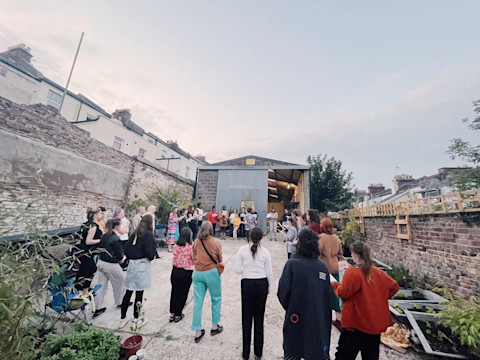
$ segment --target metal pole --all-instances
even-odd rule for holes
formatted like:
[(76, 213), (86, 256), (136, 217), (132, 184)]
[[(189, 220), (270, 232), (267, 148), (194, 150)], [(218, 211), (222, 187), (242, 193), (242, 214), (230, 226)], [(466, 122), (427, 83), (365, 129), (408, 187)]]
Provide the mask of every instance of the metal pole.
[(74, 68), (77, 58), (80, 48), (83, 39), (84, 33), (83, 31), (81, 35), (81, 36), (77, 49), (74, 59), (66, 85), (64, 90), (61, 104), (60, 105), (59, 112), (60, 114), (64, 103), (64, 102), (66, 94), (67, 94), (68, 88), (71, 78)]

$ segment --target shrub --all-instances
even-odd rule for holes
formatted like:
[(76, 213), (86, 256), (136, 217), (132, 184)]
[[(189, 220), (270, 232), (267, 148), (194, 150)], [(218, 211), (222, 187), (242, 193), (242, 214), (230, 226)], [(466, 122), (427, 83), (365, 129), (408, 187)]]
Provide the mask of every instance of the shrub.
[(401, 266), (398, 266), (392, 265), (391, 268), (386, 270), (387, 274), (393, 278), (398, 284), (401, 288), (412, 288), (414, 283), (414, 281), (413, 277), (410, 273), (409, 270)]
[(111, 331), (87, 326), (83, 323), (75, 323), (72, 331), (61, 335), (51, 334), (47, 336), (47, 340), (42, 345), (40, 351), (40, 360), (68, 360), (72, 359), (83, 360), (115, 360), (119, 358), (120, 342), (120, 337), (116, 335)]
[(348, 246), (358, 239), (363, 239), (363, 235), (361, 233), (361, 228), (360, 224), (356, 221), (352, 219), (347, 223), (345, 227), (342, 231), (338, 232), (338, 235), (343, 245)]

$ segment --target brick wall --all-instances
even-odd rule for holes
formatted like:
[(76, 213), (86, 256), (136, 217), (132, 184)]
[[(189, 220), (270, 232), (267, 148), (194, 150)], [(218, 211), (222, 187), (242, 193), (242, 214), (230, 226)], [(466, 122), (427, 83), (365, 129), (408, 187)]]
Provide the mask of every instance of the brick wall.
[[(40, 104), (32, 105), (18, 105), (0, 97), (0, 165), (2, 169), (0, 176), (0, 235), (10, 235), (24, 232), (27, 228), (35, 225), (39, 229), (52, 229), (77, 225), (85, 221), (87, 207), (105, 206), (109, 209), (108, 215), (125, 201), (129, 202), (139, 197), (145, 198), (159, 187), (165, 190), (178, 190), (186, 197), (192, 197), (194, 182), (149, 163), (129, 156), (90, 137), (89, 133), (68, 122), (52, 107)], [(36, 176), (40, 178), (42, 183), (37, 182)]]
[(211, 209), (212, 206), (216, 205), (217, 188), (218, 180), (218, 170), (200, 170), (198, 173), (197, 185), (196, 194), (196, 198), (204, 204), (204, 209)]
[(448, 286), (464, 296), (480, 296), (480, 213), (467, 213), (463, 214), (446, 214), (415, 216), (410, 217), (413, 241), (401, 240), (396, 237), (397, 232), (393, 217), (365, 218), (366, 239), (371, 245), (376, 258), (388, 264), (400, 265), (409, 269), (420, 282), (426, 282), (433, 284), (437, 280), (443, 280)]

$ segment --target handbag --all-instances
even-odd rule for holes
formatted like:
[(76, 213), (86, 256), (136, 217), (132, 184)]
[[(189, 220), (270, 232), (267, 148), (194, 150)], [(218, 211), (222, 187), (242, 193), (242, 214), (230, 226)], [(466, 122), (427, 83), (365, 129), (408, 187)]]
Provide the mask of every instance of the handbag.
[(222, 274), (224, 270), (225, 266), (223, 262), (217, 262), (208, 251), (202, 239), (200, 239), (201, 242), (204, 249), (207, 254), (211, 259), (217, 266), (217, 268), (220, 274)]

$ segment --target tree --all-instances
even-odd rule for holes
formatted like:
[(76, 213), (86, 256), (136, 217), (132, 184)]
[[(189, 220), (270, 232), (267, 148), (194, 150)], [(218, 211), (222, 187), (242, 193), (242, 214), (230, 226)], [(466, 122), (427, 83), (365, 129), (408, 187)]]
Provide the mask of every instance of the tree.
[(310, 187), (312, 195), (312, 207), (317, 209), (321, 212), (332, 211), (338, 211), (350, 208), (353, 194), (352, 177), (352, 173), (342, 169), (342, 162), (333, 158), (329, 158), (320, 154), (316, 156), (308, 156), (307, 161), (310, 166), (311, 178), (311, 182)]
[[(452, 140), (447, 152), (452, 159), (459, 158), (474, 166), (463, 171), (455, 176), (452, 181), (451, 185), (461, 190), (467, 190), (480, 187), (480, 145), (473, 145), (468, 142), (458, 138)], [(472, 122), (468, 118), (461, 120), (468, 125), (469, 129), (476, 131), (480, 130), (480, 100), (472, 102), (474, 109), (474, 113), (478, 115)]]

